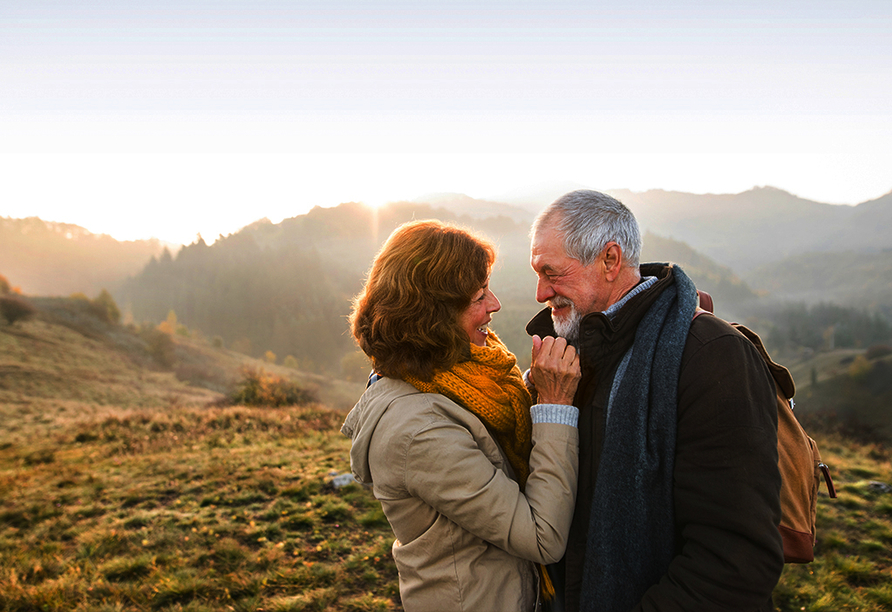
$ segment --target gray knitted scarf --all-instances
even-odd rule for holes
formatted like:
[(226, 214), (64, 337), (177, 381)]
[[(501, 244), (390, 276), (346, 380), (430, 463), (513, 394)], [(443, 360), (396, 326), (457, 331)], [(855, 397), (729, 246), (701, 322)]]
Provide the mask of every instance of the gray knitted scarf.
[(673, 266), (674, 283), (664, 290), (645, 315), (637, 328), (633, 344), (611, 392), (604, 442), (593, 498), (580, 599), (583, 612), (627, 612), (639, 603), (645, 591), (665, 574), (674, 553), (673, 473), (677, 423), (677, 388), (681, 358), (697, 302), (696, 288), (679, 267)]

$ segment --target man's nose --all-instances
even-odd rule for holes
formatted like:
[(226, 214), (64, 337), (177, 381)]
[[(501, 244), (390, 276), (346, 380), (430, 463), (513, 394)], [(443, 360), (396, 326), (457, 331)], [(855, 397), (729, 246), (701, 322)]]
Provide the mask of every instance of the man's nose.
[(546, 279), (539, 278), (537, 281), (536, 298), (538, 303), (544, 303), (556, 295), (550, 283)]

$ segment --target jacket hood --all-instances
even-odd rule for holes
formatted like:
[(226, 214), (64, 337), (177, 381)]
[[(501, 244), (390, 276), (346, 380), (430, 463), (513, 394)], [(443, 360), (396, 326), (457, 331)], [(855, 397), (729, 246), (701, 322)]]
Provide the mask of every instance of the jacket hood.
[(421, 392), (404, 381), (388, 378), (381, 378), (367, 389), (353, 409), (349, 412), (340, 432), (352, 439), (352, 445), (350, 454), (352, 475), (363, 484), (372, 484), (372, 477), (369, 465), (369, 447), (373, 436), (382, 417), (396, 399)]

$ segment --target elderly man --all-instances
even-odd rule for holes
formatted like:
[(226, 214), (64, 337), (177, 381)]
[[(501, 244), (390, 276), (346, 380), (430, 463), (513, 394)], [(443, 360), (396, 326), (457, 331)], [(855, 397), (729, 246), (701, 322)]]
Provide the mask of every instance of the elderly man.
[(641, 240), (636, 219), (622, 203), (600, 192), (581, 190), (564, 195), (542, 211), (532, 227), (531, 264), (538, 276), (537, 300), (548, 305), (526, 326), (529, 335), (566, 337), (580, 352), (582, 375), (574, 402), (579, 408), (580, 461), (578, 493), (567, 553), (557, 569), (558, 609), (611, 611), (772, 611), (771, 594), (783, 567), (782, 542), (777, 528), (780, 518), (776, 404), (772, 376), (751, 343), (716, 316), (693, 316), (698, 302), (695, 287), (678, 266), (670, 264), (638, 264)]

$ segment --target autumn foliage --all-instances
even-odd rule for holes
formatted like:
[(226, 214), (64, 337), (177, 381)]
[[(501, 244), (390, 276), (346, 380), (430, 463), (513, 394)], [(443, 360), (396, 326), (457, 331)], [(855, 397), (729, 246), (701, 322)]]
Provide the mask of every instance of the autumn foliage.
[(291, 381), (276, 375), (267, 373), (262, 369), (247, 367), (241, 369), (242, 378), (230, 396), (230, 400), (235, 404), (249, 406), (266, 406), (275, 407), (306, 404), (311, 402), (315, 399), (312, 393)]

